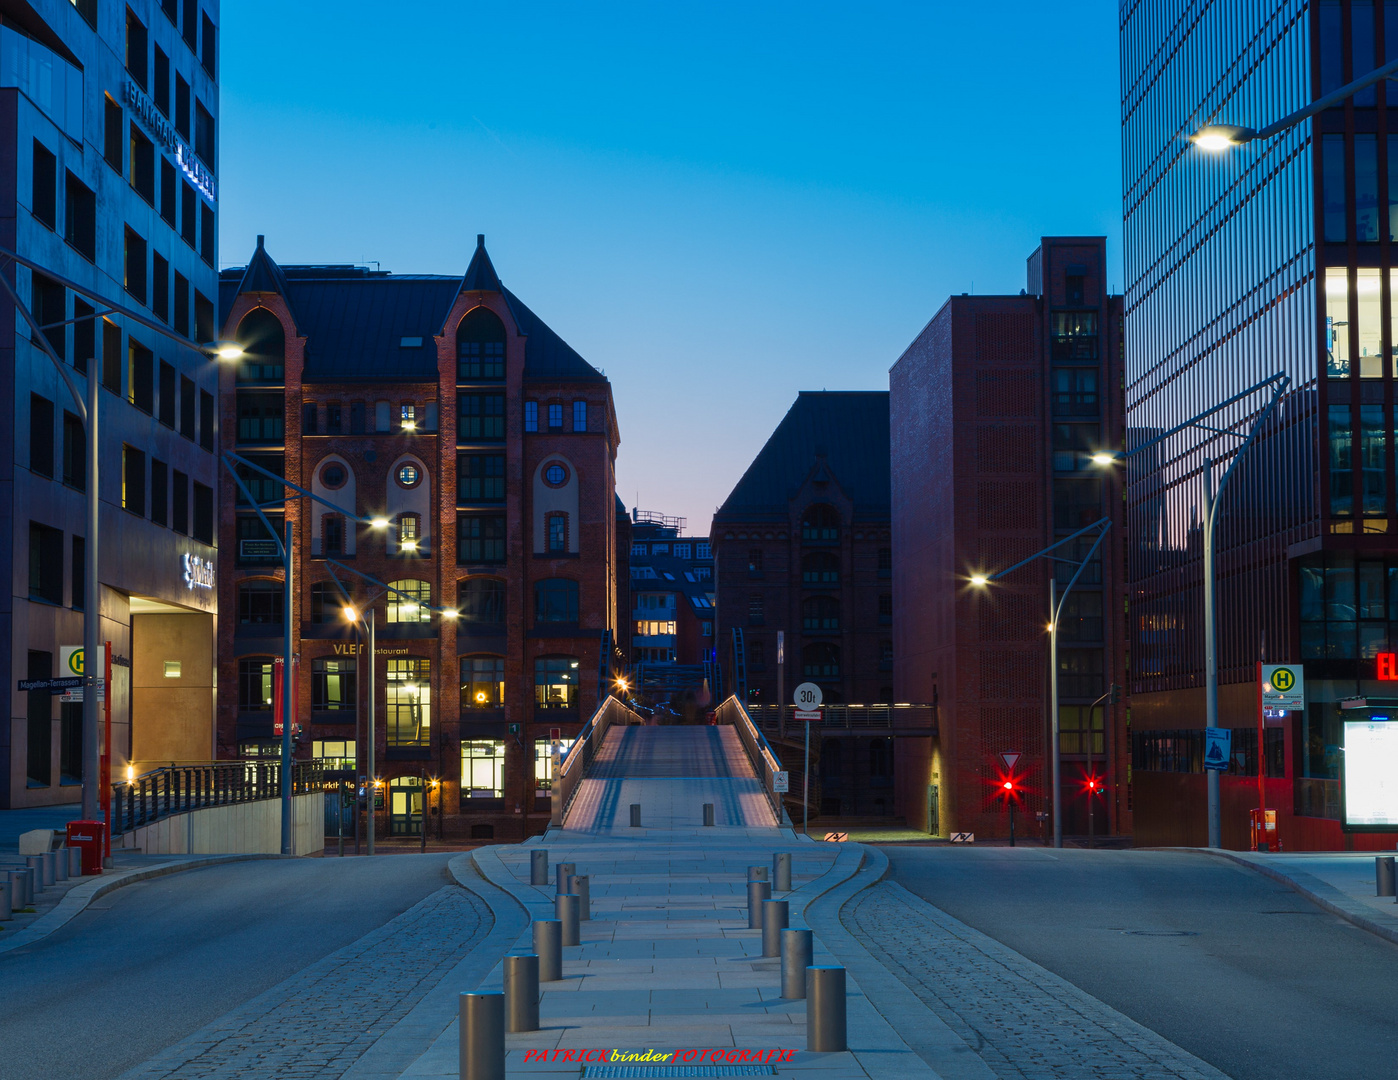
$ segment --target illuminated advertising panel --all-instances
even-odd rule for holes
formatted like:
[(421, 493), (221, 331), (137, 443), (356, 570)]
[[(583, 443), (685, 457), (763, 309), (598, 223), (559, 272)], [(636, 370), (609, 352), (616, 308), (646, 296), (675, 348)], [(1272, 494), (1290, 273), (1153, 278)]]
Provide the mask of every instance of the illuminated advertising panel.
[(1398, 830), (1398, 722), (1363, 720), (1344, 722), (1341, 787), (1343, 828), (1353, 831), (1383, 831)]

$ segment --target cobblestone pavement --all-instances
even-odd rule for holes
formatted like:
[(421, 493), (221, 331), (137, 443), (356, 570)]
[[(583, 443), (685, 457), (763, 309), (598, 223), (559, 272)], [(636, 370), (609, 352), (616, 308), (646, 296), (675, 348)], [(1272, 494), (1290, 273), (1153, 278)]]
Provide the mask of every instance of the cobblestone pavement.
[(840, 913), (844, 925), (1003, 1080), (1153, 1080), (1171, 1078), (1222, 1080), (1224, 1074), (1029, 960), (911, 894), (896, 883), (884, 882), (855, 896)]
[(121, 1076), (125, 1080), (338, 1080), (488, 933), (493, 921), (488, 907), (478, 896), (454, 884), (436, 891), (391, 921), (270, 989)]

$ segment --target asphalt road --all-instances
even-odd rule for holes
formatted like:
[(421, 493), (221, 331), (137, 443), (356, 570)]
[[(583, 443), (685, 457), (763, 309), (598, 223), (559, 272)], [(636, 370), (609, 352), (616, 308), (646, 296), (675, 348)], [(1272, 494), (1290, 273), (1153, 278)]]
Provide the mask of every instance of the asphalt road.
[(1398, 1050), (1398, 948), (1324, 912), (1288, 888), (1241, 867), (1208, 855), (1180, 852), (886, 847), (894, 880), (915, 894), (1027, 957), (1238, 1080), (1344, 1080), (1391, 1075)]
[(446, 854), (252, 861), (180, 873), (124, 887), (102, 898), (59, 931), (31, 947), (0, 954), (0, 1072), (8, 1080), (95, 1080), (115, 1076), (319, 959), (366, 934), (449, 882)]

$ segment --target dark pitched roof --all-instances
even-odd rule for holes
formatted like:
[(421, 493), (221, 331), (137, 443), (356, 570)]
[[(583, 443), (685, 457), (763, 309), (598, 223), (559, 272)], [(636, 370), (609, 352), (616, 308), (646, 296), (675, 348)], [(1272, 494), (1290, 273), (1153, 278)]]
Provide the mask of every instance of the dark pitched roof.
[(714, 521), (786, 520), (790, 501), (821, 462), (830, 478), (853, 501), (856, 519), (888, 521), (891, 511), (889, 396), (887, 391), (839, 392), (802, 392), (715, 515)]
[(405, 381), (436, 381), (437, 363), (434, 336), (440, 333), (448, 313), (463, 288), (502, 293), (522, 334), (526, 335), (525, 378), (604, 381), (603, 377), (521, 301), (501, 285), (480, 238), (465, 278), (434, 275), (397, 275), (355, 266), (278, 266), (266, 253), (260, 235), (257, 248), (247, 268), (224, 270), (220, 276), (220, 321), (226, 320), (238, 295), (247, 291), (276, 292), (286, 298), (300, 334), (307, 338), (306, 381), (339, 381), (397, 379)]

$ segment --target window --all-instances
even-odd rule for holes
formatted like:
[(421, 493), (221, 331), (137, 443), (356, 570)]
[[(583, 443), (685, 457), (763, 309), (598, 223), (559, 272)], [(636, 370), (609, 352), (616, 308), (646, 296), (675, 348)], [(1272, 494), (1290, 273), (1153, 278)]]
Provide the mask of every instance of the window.
[(135, 515), (145, 516), (145, 453), (124, 444), (123, 450), (122, 507)]
[(635, 622), (634, 633), (638, 636), (661, 636), (674, 635), (676, 631), (674, 621), (657, 621), (639, 620)]
[(181, 205), (180, 226), (180, 234), (184, 241), (192, 248), (196, 247), (197, 240), (199, 200), (194, 188), (187, 182), (182, 181), (180, 188)]
[(57, 605), (63, 605), (63, 580), (64, 547), (62, 531), (31, 521), (29, 532), (29, 597)]
[(691, 545), (687, 543), (675, 543), (673, 550), (674, 556), (678, 559), (689, 560), (691, 557)]
[(1350, 405), (1330, 405), (1329, 410), (1330, 493), (1330, 516), (1346, 518), (1353, 516), (1353, 494), (1352, 457), (1353, 439), (1351, 409)]
[(265, 659), (256, 658), (239, 660), (239, 711), (269, 711), (272, 707), (272, 661)]
[(312, 660), (312, 709), (316, 711), (353, 711), (357, 705), (356, 690), (357, 661), (352, 658), (318, 658)]
[(808, 544), (823, 544), (836, 542), (839, 538), (840, 520), (838, 513), (834, 508), (826, 505), (818, 505), (808, 508), (803, 516), (801, 529), (802, 541)]
[(153, 253), (152, 260), (151, 295), (151, 307), (154, 314), (162, 320), (168, 322), (170, 317), (170, 271), (169, 262), (158, 253)]
[(85, 539), (75, 535), (72, 539), (71, 554), (71, 605), (74, 610), (81, 610), (85, 608), (86, 576)]
[(351, 402), (350, 411), (350, 434), (355, 435), (365, 434), (365, 403), (361, 401)]
[(136, 407), (149, 414), (154, 412), (154, 358), (151, 350), (143, 346), (132, 337), (128, 342), (128, 389), (129, 399)]
[(284, 432), (283, 401), (281, 394), (239, 392), (236, 397), (238, 421), (237, 442), (282, 442)]
[(1347, 200), (1345, 182), (1345, 136), (1339, 133), (1322, 135), (1322, 180), (1324, 231), (1325, 242), (1344, 243), (1347, 239)]
[(128, 179), (131, 186), (143, 199), (153, 206), (155, 202), (155, 150), (153, 142), (144, 135), (133, 121), (129, 125), (129, 139), (130, 145), (129, 164), (130, 174)]
[[(61, 361), (66, 357), (67, 345), (67, 327), (63, 324), (66, 317), (66, 293), (62, 285), (35, 272), (32, 276), (32, 310), (37, 322), (46, 329), (42, 330), (43, 338)], [(37, 345), (42, 344), (31, 329), (31, 340)]]
[(563, 426), (563, 407), (561, 403), (552, 403), (548, 405), (548, 425), (550, 430), (561, 430)]
[(211, 170), (215, 167), (216, 151), (215, 120), (202, 101), (195, 100), (195, 123), (194, 146), (195, 152)]
[[(1362, 510), (1365, 517), (1379, 519), (1373, 531), (1383, 531), (1386, 526), (1387, 489), (1385, 468), (1387, 435), (1383, 405), (1361, 405), (1360, 410), (1360, 427), (1358, 443), (1358, 452), (1361, 475)], [(1366, 525), (1365, 531), (1370, 531), (1370, 527)]]
[(1092, 468), (1091, 455), (1101, 448), (1100, 427), (1096, 424), (1059, 424), (1052, 426), (1053, 454), (1053, 469), (1058, 472), (1070, 472)]
[(63, 415), (62, 474), (63, 483), (80, 491), (86, 489), (86, 434), (80, 418), (66, 410)]
[(328, 403), (326, 407), (326, 433), (330, 435), (342, 435), (342, 408), (340, 403)]
[(505, 394), (463, 394), (458, 396), (458, 439), (463, 442), (480, 441), (498, 441), (504, 439)]
[[(1064, 754), (1074, 755), (1091, 753), (1100, 756), (1105, 752), (1104, 711), (1100, 706), (1094, 708), (1084, 705), (1059, 705), (1060, 752)], [(1091, 734), (1091, 745), (1089, 749), (1089, 730)]]
[(207, 391), (199, 390), (200, 422), (199, 441), (202, 448), (213, 451), (215, 439), (215, 421), (214, 396)]
[(1088, 526), (1102, 516), (1101, 480), (1067, 479), (1054, 479), (1053, 486), (1054, 527), (1058, 529), (1074, 529)]
[(356, 768), (357, 748), (355, 740), (312, 740), (312, 758), (321, 762), (326, 770), (353, 772)]
[(95, 260), (96, 231), (96, 210), (94, 193), (73, 174), (65, 170), (65, 236), (69, 244), (89, 261)]
[(191, 135), (190, 119), (192, 98), (190, 85), (181, 75), (175, 74), (175, 113), (173, 120), (177, 133), (188, 141)]
[(553, 741), (545, 739), (536, 739), (534, 744), (535, 750), (535, 775), (536, 795), (547, 795), (552, 788), (553, 772), (553, 756), (556, 746), (561, 761), (565, 759), (575, 741), (574, 739), (562, 739)]
[(388, 583), (391, 591), (387, 594), (387, 620), (388, 624), (405, 623), (427, 623), (431, 621), (431, 585), (428, 581), (413, 579), (402, 579)]
[(124, 133), (124, 120), (122, 108), (109, 95), (104, 97), (104, 157), (110, 166), (119, 173), (123, 172), (124, 153), (123, 149)]
[(880, 548), (878, 551), (878, 573), (880, 577), (890, 577), (892, 570), (892, 553), (891, 548)]
[(171, 527), (176, 531), (182, 534), (189, 534), (189, 478), (186, 474), (178, 470), (173, 470), (172, 477), (172, 518)]
[(752, 626), (764, 625), (765, 619), (764, 597), (760, 594), (753, 594), (749, 597), (748, 612), (748, 624)]
[(1094, 368), (1055, 368), (1052, 373), (1052, 410), (1054, 416), (1097, 416), (1099, 412), (1098, 397), (1098, 371)]
[(469, 311), (458, 326), (458, 382), (467, 383), (503, 380), (505, 375), (505, 326), (488, 308), (478, 307)]
[(400, 408), (400, 426), (401, 430), (410, 431), (415, 430), (417, 426), (417, 418), (415, 404), (402, 404)]
[(524, 403), (524, 430), (527, 432), (538, 432), (538, 402), (530, 400)]
[(196, 433), (196, 388), (194, 382), (186, 376), (180, 375), (179, 407), (179, 432), (193, 441)]
[(318, 434), (318, 405), (314, 402), (303, 402), (302, 435), (313, 435)]
[(387, 742), (389, 747), (430, 747), (430, 660), (421, 658), (388, 659), (386, 678), (386, 714)]
[(1103, 637), (1103, 616), (1102, 593), (1075, 590), (1063, 599), (1059, 620), (1059, 637), (1061, 641), (1080, 642), (1102, 641)]
[[(1377, 135), (1359, 133), (1354, 136), (1356, 239), (1361, 243), (1376, 243), (1379, 238), (1379, 217)], [(1361, 5), (1355, 5), (1357, 11)]]
[(324, 581), (313, 583), (310, 590), (310, 622), (316, 625), (343, 624), (345, 604), (339, 588), (333, 582)]
[(1098, 313), (1090, 311), (1066, 311), (1053, 313), (1053, 334), (1051, 346), (1051, 360), (1056, 363), (1096, 362), (1099, 356), (1098, 341)]
[(474, 577), (463, 580), (458, 587), (458, 623), (483, 628), (503, 627), (505, 623), (506, 603), (505, 582), (494, 578)]
[(403, 488), (411, 488), (416, 486), (421, 478), (421, 471), (415, 464), (405, 463), (398, 468), (396, 476), (397, 481)]
[(1103, 650), (1070, 648), (1058, 650), (1059, 691), (1062, 698), (1095, 698), (1103, 692)]
[(461, 661), (461, 682), (460, 705), (462, 709), (475, 708), (496, 708), (504, 705), (504, 660), (502, 656), (464, 656)]
[(747, 662), (750, 671), (765, 671), (766, 665), (766, 642), (759, 638), (754, 638), (746, 642)]
[[(544, 474), (544, 479), (550, 486), (559, 487), (566, 483), (569, 474), (567, 469), (561, 462), (553, 461), (546, 467)], [(656, 552), (662, 552), (666, 549), (664, 545), (656, 545)]]
[(712, 558), (711, 544), (707, 541), (698, 541), (695, 546), (695, 560), (708, 560)]
[(245, 352), (236, 365), (236, 382), (241, 383), (262, 383), (279, 384), (284, 381), (285, 347), (285, 333), (281, 322), (271, 311), (260, 307), (248, 313), (240, 322), (236, 334), (236, 339)]
[(457, 472), (458, 502), (465, 504), (503, 502), (505, 498), (505, 456), (498, 454), (459, 454), (457, 458)]
[(188, 279), (176, 270), (174, 274), (173, 303), (173, 314), (172, 325), (175, 330), (186, 337), (190, 336), (191, 327), (190, 312), (190, 285)]
[(805, 678), (820, 679), (838, 678), (840, 674), (840, 653), (837, 646), (824, 642), (816, 642), (802, 647), (802, 671)]
[(148, 35), (146, 27), (128, 7), (126, 15), (126, 48), (125, 65), (134, 82), (144, 90), (148, 89)]
[(216, 76), (216, 59), (217, 55), (215, 26), (207, 14), (201, 14), (201, 25), (202, 31), (200, 53), (200, 62), (211, 78)]
[(577, 581), (561, 578), (539, 580), (535, 586), (535, 624), (548, 623), (576, 624), (579, 620), (579, 586)]
[(173, 366), (162, 360), (159, 365), (159, 422), (171, 428), (175, 427), (177, 411), (176, 390), (176, 373)]
[(212, 545), (214, 537), (214, 529), (213, 525), (214, 509), (213, 489), (196, 481), (193, 484), (193, 528), (192, 535), (195, 540)]
[[(200, 221), (199, 254), (206, 263), (213, 265), (215, 258), (216, 240), (215, 215), (212, 207), (200, 202)], [(209, 337), (201, 340), (208, 340), (212, 337), (212, 333)]]
[(763, 572), (763, 553), (761, 549), (749, 549), (748, 556), (748, 572), (750, 577), (761, 577)]
[(566, 554), (568, 547), (568, 515), (564, 513), (549, 513), (546, 517), (547, 541), (547, 549), (549, 553), (560, 554)]
[(57, 158), (39, 140), (34, 140), (32, 148), (32, 188), (31, 211), (34, 218), (52, 229), (57, 227)]
[(90, 361), (96, 358), (96, 329), (95, 312), (92, 306), (75, 296), (73, 306), (73, 351), (72, 362), (76, 371), (85, 375)]
[(172, 229), (176, 227), (179, 191), (176, 170), (172, 162), (162, 156), (160, 163), (160, 216)]
[(644, 543), (632, 543), (631, 554), (634, 556), (645, 557), (648, 552), (647, 545)]
[(152, 522), (163, 526), (168, 524), (169, 495), (168, 490), (168, 464), (152, 458), (150, 481), (150, 518)]
[(385, 433), (389, 431), (390, 404), (387, 400), (375, 401), (375, 431)]
[(30, 468), (32, 472), (50, 478), (54, 475), (54, 404), (43, 396), (31, 394), (29, 415), (30, 425)]
[(470, 798), (503, 798), (505, 760), (505, 743), (500, 740), (468, 740), (461, 743), (461, 788), (463, 796)]
[(247, 626), (280, 626), (282, 622), (282, 602), (287, 592), (279, 581), (246, 581), (238, 586), (238, 623)]
[(893, 609), (893, 598), (891, 594), (881, 594), (878, 599), (878, 603), (879, 621), (881, 625), (888, 625), (892, 623)]
[(840, 604), (838, 600), (828, 595), (819, 595), (805, 598), (802, 602), (802, 629), (808, 632), (825, 632), (838, 631), (840, 624)]
[(145, 303), (148, 297), (147, 278), (147, 245), (145, 240), (128, 226), (125, 230), (125, 289), (138, 301)]
[(812, 552), (803, 556), (801, 562), (803, 585), (807, 587), (827, 587), (839, 584), (839, 557), (829, 552)]
[(458, 563), (466, 564), (502, 563), (506, 561), (506, 520), (503, 516), (463, 515), (458, 517)]
[(535, 702), (538, 709), (571, 709), (577, 707), (579, 663), (576, 657), (566, 656), (540, 657), (535, 662)]
[(122, 392), (122, 330), (116, 325), (104, 318), (103, 323), (103, 360), (102, 381), (104, 387), (117, 395)]
[(157, 45), (154, 46), (152, 80), (152, 97), (157, 108), (168, 117), (170, 110), (171, 92), (170, 75), (171, 71), (169, 56)]
[(344, 555), (344, 535), (345, 529), (344, 516), (336, 513), (327, 513), (321, 517), (322, 543), (322, 553), (327, 556), (336, 557)]
[(417, 513), (405, 513), (398, 516), (398, 542), (400, 550), (405, 553), (413, 553), (418, 551), (421, 536), (420, 517)]
[(584, 400), (575, 400), (573, 403), (573, 430), (576, 432), (585, 432), (588, 430), (587, 423), (587, 402)]

